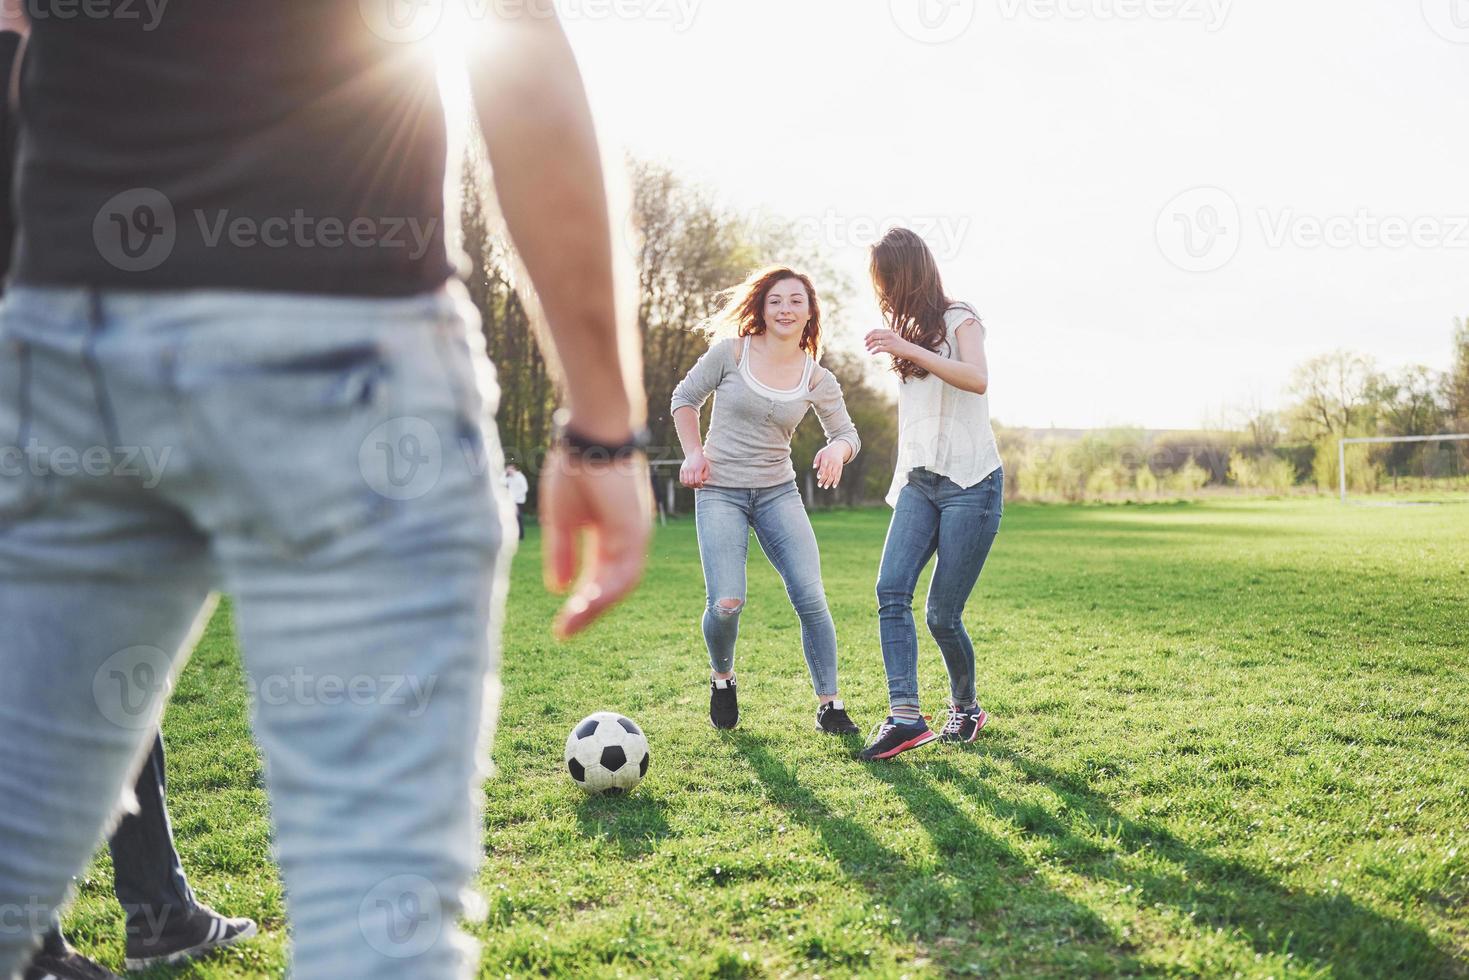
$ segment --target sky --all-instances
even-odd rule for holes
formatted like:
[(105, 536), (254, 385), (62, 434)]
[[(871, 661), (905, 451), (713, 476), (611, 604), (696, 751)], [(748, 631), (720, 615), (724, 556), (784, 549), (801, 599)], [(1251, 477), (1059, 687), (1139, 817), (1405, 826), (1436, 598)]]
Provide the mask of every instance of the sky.
[(1447, 368), (1454, 317), (1469, 316), (1469, 144), (1469, 0), (839, 0), (561, 0), (562, 15), (585, 76), (604, 143), (670, 165), (738, 210), (774, 214), (796, 222), (858, 288), (832, 343), (857, 350), (863, 332), (881, 324), (866, 279), (866, 245), (888, 224), (903, 223), (925, 235), (940, 261), (950, 294), (977, 306), (988, 327), (992, 414), (1009, 426), (1193, 428), (1247, 404), (1280, 405), (1294, 364), (1337, 347), (1363, 351), (1388, 369), (1418, 363)]

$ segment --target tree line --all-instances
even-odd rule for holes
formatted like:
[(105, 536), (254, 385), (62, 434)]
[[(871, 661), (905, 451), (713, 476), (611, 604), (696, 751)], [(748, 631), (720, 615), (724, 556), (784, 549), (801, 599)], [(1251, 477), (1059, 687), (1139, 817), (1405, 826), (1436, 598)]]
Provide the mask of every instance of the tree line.
[[(1310, 359), (1294, 369), (1284, 410), (1247, 405), (1200, 432), (1153, 433), (1127, 428), (1058, 435), (996, 425), (1010, 495), (1039, 499), (1078, 500), (1185, 496), (1218, 488), (1277, 493), (1332, 489), (1337, 483), (1337, 440), (1361, 436), (1407, 436), (1469, 431), (1469, 320), (1468, 316), (1453, 324), (1453, 361), (1442, 371), (1421, 365), (1385, 373), (1363, 354), (1341, 350)], [(637, 271), (637, 303), (657, 495), (680, 511), (691, 509), (689, 492), (674, 486), (680, 453), (668, 407), (674, 387), (712, 342), (704, 324), (718, 308), (722, 292), (759, 267), (779, 260), (810, 272), (820, 288), (829, 331), (837, 325), (851, 288), (790, 224), (736, 212), (660, 163), (630, 161), (630, 219), (615, 234)], [(519, 463), (534, 484), (557, 404), (556, 379), (537, 348), (538, 318), (513, 252), (504, 241), (483, 164), (472, 159), (464, 169), (461, 217), (462, 248), (469, 260), (468, 290), (479, 313), (500, 386), (498, 423), (507, 458)], [(835, 492), (806, 488), (815, 506), (860, 504), (881, 500), (890, 481), (896, 442), (895, 406), (869, 357), (828, 347), (821, 360), (841, 384), (864, 446)], [(1348, 480), (1355, 490), (1469, 484), (1469, 443), (1354, 446), (1348, 456)], [(813, 415), (797, 430), (792, 453), (800, 475), (825, 440)]]

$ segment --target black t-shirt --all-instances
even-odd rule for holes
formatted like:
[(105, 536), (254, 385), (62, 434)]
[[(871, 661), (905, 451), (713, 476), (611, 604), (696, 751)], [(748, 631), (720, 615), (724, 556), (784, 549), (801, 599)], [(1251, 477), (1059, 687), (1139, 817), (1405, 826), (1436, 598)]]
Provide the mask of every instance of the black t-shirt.
[(433, 60), (423, 45), (405, 43), (369, 23), (361, 0), (174, 0), (166, 5), (100, 0), (63, 8), (51, 0), (25, 0), (33, 24), (21, 76), (21, 134), (15, 199), (19, 229), (13, 282), (30, 285), (81, 285), (129, 289), (219, 288), (371, 295), (404, 295), (436, 289), (452, 272), (444, 244), (443, 188), (447, 138)]
[(16, 118), (8, 103), (7, 93), (15, 59), (19, 51), (21, 40), (20, 35), (10, 31), (0, 31), (0, 292), (3, 292), (5, 278), (10, 268), (15, 227), (10, 189), (14, 168)]

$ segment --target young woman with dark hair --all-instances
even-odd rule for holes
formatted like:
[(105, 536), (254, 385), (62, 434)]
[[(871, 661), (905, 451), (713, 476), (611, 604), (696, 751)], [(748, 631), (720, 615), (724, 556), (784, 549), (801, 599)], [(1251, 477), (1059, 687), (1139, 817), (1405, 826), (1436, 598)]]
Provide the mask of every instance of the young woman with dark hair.
[[(868, 333), (864, 341), (870, 354), (889, 354), (900, 381), (898, 460), (887, 502), (894, 508), (878, 575), (879, 630), (889, 689), (890, 712), (861, 754), (864, 759), (887, 759), (937, 739), (972, 742), (989, 719), (976, 697), (974, 650), (961, 617), (1000, 527), (1003, 505), (1003, 471), (989, 417), (985, 329), (973, 307), (951, 298), (945, 291), (936, 262), (922, 238), (907, 229), (894, 229), (872, 248), (870, 273), (887, 326)], [(912, 607), (913, 593), (921, 571), (936, 554), (937, 560), (926, 602), (926, 624), (944, 659), (950, 682), (950, 706), (941, 731), (930, 730), (921, 713), (917, 677), (917, 639)]]
[[(828, 440), (813, 462), (822, 488), (834, 488), (861, 445), (835, 376), (815, 363), (820, 350), (821, 318), (819, 298), (810, 278), (788, 267), (779, 266), (759, 271), (733, 290), (714, 324), (733, 328), (734, 338), (715, 342), (673, 392), (671, 410), (685, 458), (680, 474), (681, 483), (696, 490), (696, 525), (706, 588), (702, 627), (711, 666), (710, 721), (718, 729), (733, 729), (740, 718), (733, 663), (740, 615), (746, 599), (746, 565), (750, 530), (781, 577), (800, 621), (803, 651), (818, 701), (816, 729), (833, 735), (858, 732), (838, 695), (836, 634), (824, 592), (817, 542), (796, 485), (790, 445), (796, 427), (813, 408)], [(707, 441), (701, 442), (699, 412), (710, 396), (715, 397)]]

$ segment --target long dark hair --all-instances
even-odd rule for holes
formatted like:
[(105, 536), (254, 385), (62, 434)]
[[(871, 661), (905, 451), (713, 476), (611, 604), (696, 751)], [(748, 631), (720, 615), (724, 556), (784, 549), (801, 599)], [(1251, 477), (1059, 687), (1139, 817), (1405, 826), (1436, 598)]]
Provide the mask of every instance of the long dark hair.
[[(972, 307), (951, 300), (945, 292), (937, 264), (929, 248), (920, 236), (907, 228), (893, 228), (871, 248), (870, 272), (881, 310), (891, 328), (906, 340), (936, 353), (947, 339), (945, 316), (950, 309), (963, 308), (976, 315)], [(893, 358), (893, 369), (903, 381), (927, 376), (928, 372), (907, 359)]]
[(807, 293), (810, 315), (799, 342), (799, 347), (813, 357), (819, 357), (821, 334), (821, 308), (817, 292), (810, 277), (786, 265), (774, 265), (754, 272), (743, 282), (725, 292), (722, 308), (710, 319), (713, 324), (723, 323), (733, 325), (737, 337), (765, 334), (766, 328), (764, 313), (766, 300), (776, 284), (787, 279), (796, 279), (802, 283)]

